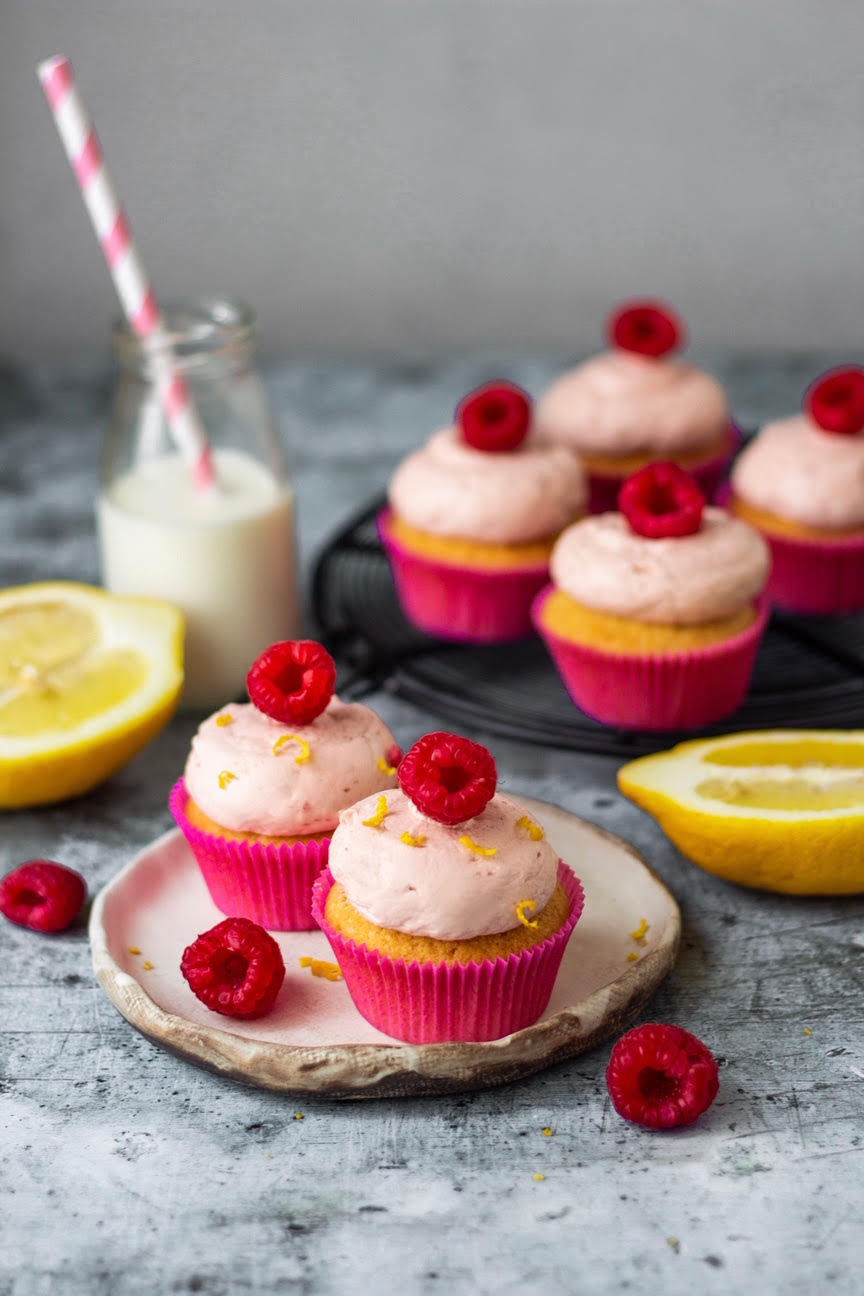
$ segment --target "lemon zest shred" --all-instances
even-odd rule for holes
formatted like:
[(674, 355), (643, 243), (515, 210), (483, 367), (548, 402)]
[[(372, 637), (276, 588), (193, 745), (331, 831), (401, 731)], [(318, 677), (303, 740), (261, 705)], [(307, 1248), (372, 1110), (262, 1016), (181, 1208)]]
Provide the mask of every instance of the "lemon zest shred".
[(128, 949), (129, 954), (134, 955), (140, 955), (142, 951), (139, 947), (135, 946), (130, 946)]
[(524, 815), (517, 821), (516, 828), (522, 828), (528, 833), (529, 837), (532, 841), (537, 841), (542, 840), (545, 836), (544, 830), (527, 815)]
[(807, 1035), (811, 1035), (813, 1031), (809, 1028), (805, 1026), (804, 1028), (803, 1026), (803, 1033)]
[(477, 855), (488, 857), (497, 855), (498, 847), (484, 847), (477, 844), (467, 834), (459, 837), (459, 844)]
[(387, 800), (384, 795), (380, 795), (377, 800), (375, 812), (371, 817), (363, 821), (363, 826), (367, 826), (375, 829), (380, 828), (389, 811)]
[(407, 846), (416, 847), (421, 847), (425, 846), (426, 838), (424, 834), (419, 834), (415, 837), (406, 831), (400, 836), (400, 841)]
[(300, 1112), (296, 1112), (294, 1115), (294, 1119), (300, 1121), (304, 1120), (304, 1114)]
[(545, 1176), (541, 1173), (535, 1172), (532, 1177), (535, 1182), (541, 1182), (545, 1180)]
[(218, 715), (215, 722), (218, 727), (225, 727), (234, 723), (234, 717), (228, 713), (223, 713)]
[(299, 966), (304, 969), (308, 968), (313, 976), (325, 979), (332, 982), (342, 979), (342, 974), (337, 964), (330, 962), (313, 958), (309, 956), (299, 957)]
[(153, 970), (154, 966), (152, 962), (148, 960), (145, 960), (142, 965), (142, 969), (148, 971)]
[(278, 755), (282, 747), (289, 742), (296, 742), (301, 746), (300, 754), (295, 757), (295, 763), (302, 764), (309, 761), (311, 755), (309, 743), (295, 732), (281, 735), (273, 745), (273, 754)]
[(634, 952), (630, 952), (627, 956), (627, 962), (630, 963), (638, 961), (639, 955)]
[(222, 770), (218, 776), (218, 784), (220, 788), (224, 790), (230, 782), (236, 780), (237, 776), (230, 770)]
[(554, 1132), (552, 1128), (548, 1127), (544, 1127), (541, 1132), (546, 1137), (551, 1137)]
[(640, 921), (639, 926), (629, 934), (631, 939), (640, 944), (644, 944), (646, 934), (649, 928), (647, 920), (643, 917)]
[(525, 915), (526, 908), (532, 912), (536, 911), (536, 903), (530, 898), (519, 901), (515, 907), (515, 913), (520, 923), (527, 928), (534, 929), (538, 928), (539, 924), (537, 920), (529, 920)]
[(393, 776), (396, 772), (396, 767), (389, 765), (384, 757), (379, 757), (377, 761), (377, 768), (384, 774), (388, 776)]

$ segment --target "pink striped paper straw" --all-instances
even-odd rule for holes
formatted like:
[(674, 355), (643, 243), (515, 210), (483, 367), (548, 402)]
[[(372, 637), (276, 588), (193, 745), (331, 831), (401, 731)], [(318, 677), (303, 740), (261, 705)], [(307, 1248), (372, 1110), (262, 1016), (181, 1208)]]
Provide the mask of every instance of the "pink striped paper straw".
[(173, 436), (199, 487), (209, 489), (215, 482), (210, 448), (183, 375), (177, 371), (160, 310), (131, 234), (129, 225), (104, 161), (99, 141), (76, 87), (72, 65), (62, 54), (40, 63), (37, 71), (125, 314), (137, 336), (150, 344), (160, 400)]

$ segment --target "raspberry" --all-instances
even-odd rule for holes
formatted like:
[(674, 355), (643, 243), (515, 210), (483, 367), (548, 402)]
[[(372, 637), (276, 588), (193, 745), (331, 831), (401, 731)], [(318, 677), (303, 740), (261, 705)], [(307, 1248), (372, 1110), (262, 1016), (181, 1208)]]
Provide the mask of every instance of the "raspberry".
[(183, 951), (180, 967), (182, 974), (198, 999), (213, 1011), (231, 1017), (249, 1019), (264, 1016), (271, 1008), (285, 976), (285, 967), (279, 946), (270, 934), (251, 920), (236, 917), (226, 919), (202, 934)]
[(704, 504), (704, 499), (698, 486), (690, 474), (673, 462), (655, 462), (636, 472), (625, 481), (619, 492), (618, 507), (635, 533), (648, 538), (680, 537), (696, 533), (700, 529)]
[(73, 922), (84, 904), (87, 892), (85, 881), (79, 873), (55, 862), (43, 860), (34, 860), (23, 864), (6, 875), (0, 882), (0, 911), (12, 922), (36, 931), (55, 932), (65, 929)]
[(392, 768), (397, 769), (403, 758), (402, 748), (395, 742), (388, 750), (386, 756), (386, 762)]
[(805, 394), (804, 410), (820, 429), (827, 432), (844, 435), (855, 435), (864, 429), (864, 369), (857, 366), (850, 366), (829, 371), (813, 383)]
[(677, 1026), (652, 1023), (637, 1027), (618, 1040), (613, 1049), (606, 1073), (607, 1088), (616, 1111), (624, 1118), (648, 1128), (670, 1128), (692, 1123), (711, 1105), (718, 1091), (718, 1068), (712, 1054), (696, 1037)]
[(683, 324), (671, 309), (661, 302), (645, 300), (631, 302), (619, 308), (612, 314), (607, 322), (607, 335), (611, 343), (621, 349), (653, 358), (658, 358), (678, 348), (682, 343), (684, 332)]
[(496, 381), (480, 387), (466, 396), (457, 408), (455, 418), (465, 443), (480, 451), (498, 452), (514, 451), (522, 443), (528, 431), (531, 414), (531, 399), (524, 390), (506, 381)]
[(275, 720), (300, 726), (310, 723), (325, 710), (333, 695), (336, 675), (335, 665), (330, 655), (322, 645), (314, 641), (299, 640), (278, 642), (272, 645), (256, 659), (248, 673), (246, 683), (250, 699), (259, 710)]
[(419, 810), (432, 820), (449, 825), (461, 824), (479, 814), (495, 794), (497, 775), (494, 759), (486, 748), (463, 737), (444, 732), (434, 732), (424, 736), (405, 754), (398, 768), (399, 786)]

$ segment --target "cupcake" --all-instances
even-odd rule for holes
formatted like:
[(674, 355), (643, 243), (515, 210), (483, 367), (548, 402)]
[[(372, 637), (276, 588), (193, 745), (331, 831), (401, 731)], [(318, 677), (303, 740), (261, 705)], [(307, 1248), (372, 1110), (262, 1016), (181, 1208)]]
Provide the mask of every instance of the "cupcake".
[(530, 398), (518, 388), (504, 382), (486, 385), (469, 395), (457, 409), (455, 425), (438, 431), (425, 446), (408, 457), (398, 468), (389, 487), (389, 507), (379, 517), (379, 532), (390, 562), (399, 599), (406, 617), (422, 630), (449, 639), (477, 642), (503, 641), (531, 633), (530, 608), (534, 596), (547, 580), (549, 557), (556, 536), (584, 511), (586, 493), (583, 471), (576, 455), (566, 447), (526, 441), (531, 415)]
[(194, 738), (182, 779), (173, 788), (170, 801), (172, 813), (195, 855), (215, 905), (227, 915), (247, 918), (270, 930), (309, 930), (317, 926), (311, 914), (311, 886), (327, 864), (330, 837), (342, 810), (360, 798), (396, 786), (396, 767), (400, 754), (389, 728), (366, 705), (342, 703), (334, 694), (335, 665), (323, 646), (308, 640), (275, 643), (255, 661), (247, 678), (250, 704), (229, 704), (203, 722)]
[(803, 414), (767, 424), (739, 457), (732, 474), (731, 511), (760, 530), (770, 546), (773, 560), (768, 592), (773, 601), (791, 611), (816, 614), (850, 612), (864, 609), (864, 368), (852, 367), (830, 371), (811, 387), (805, 397)]
[(438, 732), (418, 740), (399, 766), (399, 790), (366, 798), (343, 812), (331, 843), (330, 865), (315, 885), (312, 911), (328, 938), (358, 1012), (384, 1033), (412, 1043), (498, 1039), (535, 1022), (545, 1010), (567, 941), (582, 911), (582, 886), (546, 840), (542, 827), (515, 801), (496, 793), (495, 761), (484, 747), (452, 734)]
[(641, 470), (627, 481), (620, 491), (620, 510), (584, 519), (566, 531), (555, 546), (551, 562), (552, 584), (538, 596), (534, 608), (535, 626), (547, 645), (573, 701), (589, 715), (606, 724), (650, 730), (681, 729), (713, 723), (734, 710), (744, 698), (766, 618), (766, 601), (760, 597), (769, 571), (769, 549), (756, 530), (717, 507), (706, 507), (694, 480), (674, 463), (658, 463)]
[(537, 404), (534, 435), (543, 440), (571, 447), (581, 455), (588, 474), (591, 513), (616, 509), (618, 490), (626, 477), (655, 460), (673, 461), (689, 470), (708, 499), (722, 480), (741, 438), (731, 421), (724, 390), (712, 375), (671, 358), (671, 353), (682, 343), (683, 327), (671, 310), (657, 302), (632, 302), (612, 314), (606, 330), (614, 349), (596, 355), (555, 381)]

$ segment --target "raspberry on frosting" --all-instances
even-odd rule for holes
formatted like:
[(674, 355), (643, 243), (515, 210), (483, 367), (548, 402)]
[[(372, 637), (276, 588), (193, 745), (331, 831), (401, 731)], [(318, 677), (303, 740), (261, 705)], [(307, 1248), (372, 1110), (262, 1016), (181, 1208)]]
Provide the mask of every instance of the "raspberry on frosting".
[(480, 814), (495, 794), (497, 779), (496, 763), (488, 749), (463, 737), (440, 731), (424, 735), (404, 756), (398, 768), (399, 786), (418, 809), (430, 819), (449, 825), (460, 824)]
[(504, 380), (489, 383), (470, 393), (457, 407), (455, 421), (466, 443), (478, 450), (492, 452), (504, 452), (516, 450), (524, 440), (528, 432), (531, 416), (531, 400), (527, 393), (517, 386)]
[(823, 431), (840, 435), (853, 436), (864, 430), (864, 369), (858, 366), (849, 366), (828, 371), (812, 384), (805, 394), (804, 409), (812, 421)]
[(677, 349), (681, 344), (684, 332), (683, 324), (669, 307), (659, 301), (649, 300), (627, 302), (612, 313), (607, 323), (607, 331), (610, 342), (617, 348), (652, 358), (659, 358)]
[(691, 535), (699, 531), (705, 502), (701, 492), (693, 477), (674, 462), (658, 462), (647, 465), (626, 480), (619, 493), (619, 508), (633, 531), (642, 536), (653, 539)]
[(247, 676), (247, 689), (251, 700), (257, 708), (272, 719), (303, 726), (310, 723), (326, 709), (334, 693), (336, 672), (333, 659), (322, 645), (314, 641), (290, 640), (273, 644), (255, 660)]

